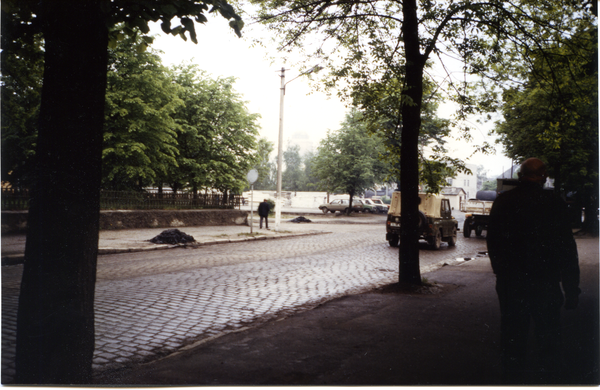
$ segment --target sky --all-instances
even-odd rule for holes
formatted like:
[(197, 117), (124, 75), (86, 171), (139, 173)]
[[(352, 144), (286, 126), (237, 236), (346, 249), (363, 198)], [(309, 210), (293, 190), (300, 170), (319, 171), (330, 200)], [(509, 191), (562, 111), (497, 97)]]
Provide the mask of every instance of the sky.
[[(270, 159), (276, 158), (278, 143), (280, 100), (281, 68), (285, 68), (286, 92), (284, 98), (283, 121), (283, 148), (286, 148), (292, 135), (297, 132), (306, 132), (316, 149), (320, 140), (324, 138), (329, 130), (334, 131), (340, 128), (348, 109), (333, 93), (331, 97), (312, 89), (307, 75), (295, 78), (303, 72), (284, 60), (277, 51), (275, 45), (260, 47), (252, 45), (251, 38), (259, 36), (268, 36), (267, 32), (258, 26), (246, 26), (242, 31), (244, 38), (238, 38), (222, 17), (209, 17), (209, 22), (203, 25), (196, 24), (198, 44), (173, 36), (164, 34), (157, 23), (151, 26), (151, 33), (157, 37), (151, 47), (162, 52), (161, 56), (164, 64), (169, 65), (190, 61), (209, 73), (213, 78), (222, 77), (236, 77), (234, 88), (241, 96), (250, 112), (260, 114), (260, 136), (266, 138), (274, 144), (274, 152)], [(472, 154), (474, 146), (485, 141), (493, 143), (495, 138), (488, 136), (489, 126), (483, 126), (472, 121), (470, 125), (474, 127), (472, 145), (467, 144), (464, 140), (449, 139), (447, 145), (451, 157), (466, 159)], [(510, 168), (511, 160), (501, 154), (501, 145), (496, 145), (496, 155), (488, 156), (477, 154), (468, 160), (466, 164), (483, 165), (491, 178)], [(441, 117), (449, 117), (452, 113), (452, 106), (441, 106), (437, 114)]]

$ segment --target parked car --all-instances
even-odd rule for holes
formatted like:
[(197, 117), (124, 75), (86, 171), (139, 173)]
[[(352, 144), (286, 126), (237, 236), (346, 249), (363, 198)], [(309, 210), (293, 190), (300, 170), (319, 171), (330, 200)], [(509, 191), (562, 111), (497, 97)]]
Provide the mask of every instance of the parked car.
[[(426, 240), (431, 247), (435, 249), (439, 249), (443, 240), (450, 246), (455, 246), (457, 241), (458, 222), (451, 214), (450, 200), (442, 196), (429, 194), (419, 193), (419, 197), (421, 201), (418, 207), (419, 215), (418, 233), (420, 238)], [(400, 221), (401, 209), (400, 204), (401, 192), (393, 192), (392, 203), (388, 214), (386, 226), (386, 239), (392, 247), (398, 246), (400, 237)]]
[[(342, 213), (346, 213), (350, 208), (349, 199), (338, 199), (332, 201), (328, 203), (323, 204), (318, 207), (325, 215), (328, 212), (334, 213), (338, 211)], [(354, 199), (351, 211), (356, 212), (363, 211), (363, 204), (360, 200)]]
[(355, 208), (360, 208), (359, 211), (372, 213), (376, 212), (375, 207), (375, 205), (368, 202), (370, 200), (366, 199), (358, 198), (354, 198), (353, 201), (353, 209), (355, 205), (357, 207)]
[(382, 213), (387, 213), (389, 209), (389, 206), (383, 203), (381, 200), (377, 199), (366, 199), (363, 201), (367, 204), (371, 206), (371, 212)]

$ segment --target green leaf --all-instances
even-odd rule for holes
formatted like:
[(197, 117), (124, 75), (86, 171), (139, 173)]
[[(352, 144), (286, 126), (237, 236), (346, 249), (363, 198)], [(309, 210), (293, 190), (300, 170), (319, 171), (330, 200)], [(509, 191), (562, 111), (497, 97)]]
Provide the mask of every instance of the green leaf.
[(181, 18), (181, 20), (180, 20), (182, 24), (185, 28), (185, 30), (189, 32), (191, 40), (195, 43), (197, 44), (197, 40), (196, 35), (194, 23), (191, 19), (187, 18)]
[(208, 20), (204, 14), (200, 14), (198, 15), (197, 15), (195, 20), (199, 23), (203, 23), (203, 24), (207, 22)]
[(162, 21), (161, 26), (162, 31), (168, 34), (171, 33), (171, 24), (170, 19), (163, 19), (163, 23)]

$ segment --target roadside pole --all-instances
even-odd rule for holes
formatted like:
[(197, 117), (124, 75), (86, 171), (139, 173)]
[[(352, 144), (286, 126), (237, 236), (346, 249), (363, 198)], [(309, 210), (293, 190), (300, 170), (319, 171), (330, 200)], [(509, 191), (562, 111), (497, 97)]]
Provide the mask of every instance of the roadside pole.
[(250, 231), (251, 234), (253, 234), (253, 186), (254, 182), (258, 179), (258, 173), (256, 169), (252, 169), (248, 172), (247, 177), (247, 179), (251, 186), (251, 200), (250, 204), (251, 208)]
[(253, 234), (253, 184), (251, 184), (251, 205), (250, 203), (251, 209), (251, 214), (250, 227), (251, 229), (250, 233)]

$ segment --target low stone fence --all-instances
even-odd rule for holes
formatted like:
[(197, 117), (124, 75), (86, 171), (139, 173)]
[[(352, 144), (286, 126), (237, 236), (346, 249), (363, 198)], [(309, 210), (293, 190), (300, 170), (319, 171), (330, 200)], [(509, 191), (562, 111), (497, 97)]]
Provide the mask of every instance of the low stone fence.
[[(168, 228), (192, 226), (217, 226), (248, 225), (248, 211), (229, 209), (206, 209), (204, 210), (104, 210), (100, 212), (100, 230), (148, 228)], [(27, 224), (27, 211), (2, 211), (1, 220), (1, 234), (20, 233), (25, 233)]]

